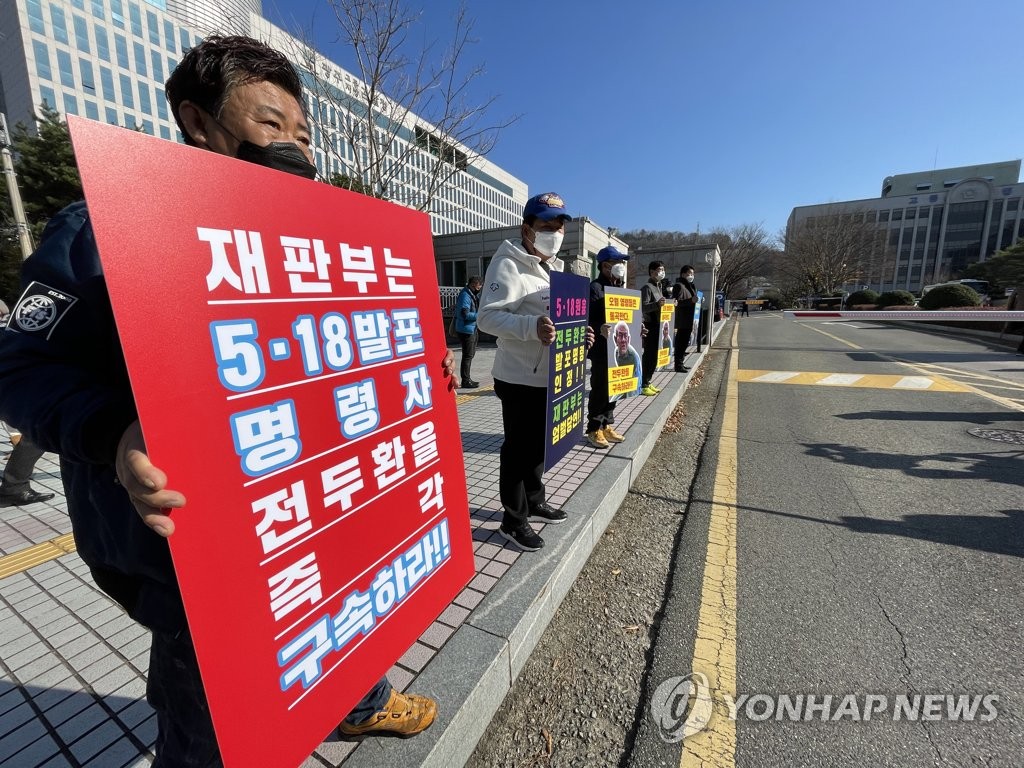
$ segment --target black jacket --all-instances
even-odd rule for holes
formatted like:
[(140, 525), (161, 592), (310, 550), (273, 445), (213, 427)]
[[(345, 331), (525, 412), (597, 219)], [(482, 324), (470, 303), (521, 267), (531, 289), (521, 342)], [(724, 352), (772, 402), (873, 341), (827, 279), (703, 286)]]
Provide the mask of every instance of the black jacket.
[[(0, 417), (20, 428), (36, 445), (60, 455), (61, 471), (78, 552), (91, 569), (98, 585), (126, 608), (135, 620), (157, 630), (176, 632), (187, 626), (167, 542), (145, 526), (116, 478), (114, 463), (117, 445), (125, 429), (138, 417), (85, 202), (78, 202), (64, 209), (49, 222), (38, 250), (25, 262), (22, 280), (24, 292), (13, 312), (8, 328), (0, 334)], [(155, 290), (140, 276), (139, 290)]]

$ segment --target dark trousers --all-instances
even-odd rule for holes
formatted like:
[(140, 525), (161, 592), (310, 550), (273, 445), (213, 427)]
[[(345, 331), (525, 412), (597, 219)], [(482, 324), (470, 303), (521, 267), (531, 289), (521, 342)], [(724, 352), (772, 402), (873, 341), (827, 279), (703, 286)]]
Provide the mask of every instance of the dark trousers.
[[(591, 366), (590, 389), (588, 397), (588, 420), (586, 432), (592, 432), (602, 429), (615, 423), (614, 413), (616, 402), (609, 401), (608, 390), (608, 362), (606, 340), (600, 335), (591, 351)], [(643, 370), (647, 370), (645, 363)]]
[(694, 306), (682, 306), (677, 308), (677, 317), (675, 343), (675, 362), (677, 367), (683, 365), (687, 355), (686, 351), (689, 345), (690, 336), (693, 332), (693, 325), (695, 310)]
[(645, 387), (649, 384), (656, 369), (661, 335), (660, 332), (660, 323), (652, 321), (644, 320), (648, 333), (643, 339), (643, 353), (642, 357), (643, 379), (640, 386)]
[(542, 480), (544, 463), (547, 399), (547, 388), (514, 384), (495, 379), (494, 390), (501, 403), (504, 438), (500, 451), (499, 484), (500, 500), (504, 508), (503, 525), (506, 529), (512, 529), (526, 523), (530, 509), (545, 501), (545, 490)]
[[(157, 714), (158, 732), (155, 747), (157, 755), (152, 768), (220, 768), (223, 764), (217, 744), (191, 637), (186, 631), (175, 635), (155, 631), (152, 636), (146, 698)], [(386, 678), (382, 678), (344, 720), (353, 724), (363, 722), (386, 705), (392, 689)], [(260, 723), (253, 723), (254, 738), (260, 738)]]
[(463, 384), (467, 381), (472, 381), (471, 370), (472, 361), (475, 355), (479, 334), (478, 330), (471, 334), (461, 333), (457, 334), (461, 342), (462, 354), (460, 368), (460, 377)]
[(34, 470), (35, 465), (44, 453), (43, 449), (39, 448), (23, 434), (19, 443), (14, 446), (13, 450), (9, 456), (3, 474), (2, 484), (0, 484), (0, 492), (10, 494), (20, 493), (30, 489), (29, 482)]

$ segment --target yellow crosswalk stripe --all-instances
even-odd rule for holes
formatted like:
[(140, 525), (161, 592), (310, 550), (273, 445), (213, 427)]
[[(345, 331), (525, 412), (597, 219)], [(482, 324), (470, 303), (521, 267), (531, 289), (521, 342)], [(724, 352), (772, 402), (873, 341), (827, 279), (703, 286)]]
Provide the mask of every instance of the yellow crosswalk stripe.
[(899, 374), (857, 374), (822, 372), (772, 371), (748, 369), (737, 371), (737, 378), (739, 382), (835, 387), (847, 387), (923, 391), (968, 392), (973, 389), (941, 376), (910, 376)]

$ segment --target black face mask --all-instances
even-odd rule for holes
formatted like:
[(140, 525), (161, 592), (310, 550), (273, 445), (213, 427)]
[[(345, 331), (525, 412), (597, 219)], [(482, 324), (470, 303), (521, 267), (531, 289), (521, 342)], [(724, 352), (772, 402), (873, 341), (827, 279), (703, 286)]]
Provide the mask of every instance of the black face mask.
[(313, 180), (318, 172), (316, 166), (310, 163), (296, 144), (289, 142), (272, 142), (263, 148), (247, 140), (240, 142), (236, 155), (238, 159)]

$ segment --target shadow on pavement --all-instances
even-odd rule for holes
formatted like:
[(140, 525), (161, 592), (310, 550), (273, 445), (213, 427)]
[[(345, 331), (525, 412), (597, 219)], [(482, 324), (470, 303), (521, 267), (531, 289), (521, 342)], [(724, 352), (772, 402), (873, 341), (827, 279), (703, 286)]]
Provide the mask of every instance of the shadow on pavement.
[(877, 410), (840, 414), (836, 414), (837, 418), (848, 420), (875, 420), (891, 422), (909, 421), (930, 422), (958, 422), (978, 424), (985, 424), (1006, 423), (1011, 425), (1024, 426), (1024, 418), (1014, 418), (1014, 415), (1006, 411), (990, 412), (979, 412), (957, 411), (946, 412), (928, 411), (914, 412), (890, 410)]
[(1005, 451), (990, 453), (972, 452), (968, 453), (950, 452), (921, 455), (912, 455), (873, 451), (853, 446), (838, 444), (804, 444), (808, 455), (825, 458), (847, 465), (853, 465), (876, 469), (899, 471), (910, 477), (947, 480), (965, 479), (1004, 483), (1018, 487), (1024, 467), (1020, 459), (1024, 455), (1024, 451)]
[(750, 511), (827, 525), (845, 527), (853, 532), (907, 537), (941, 544), (1024, 558), (1024, 510), (1004, 510), (986, 515), (931, 514), (907, 515), (898, 520), (884, 520), (875, 518), (855, 516), (842, 516), (835, 520), (831, 520), (761, 508), (738, 506), (737, 511)]
[(463, 453), (486, 454), (491, 454), (499, 450), (504, 439), (503, 433), (498, 434), (483, 432), (463, 431), (461, 434)]
[(87, 691), (13, 684), (7, 681), (0, 681), (0, 700), (3, 704), (0, 719), (5, 747), (0, 762), (6, 766), (33, 766), (66, 764), (60, 757), (74, 758), (74, 765), (117, 766), (131, 764), (149, 751), (155, 741), (156, 733), (155, 715), (144, 700), (115, 695), (99, 696)]

